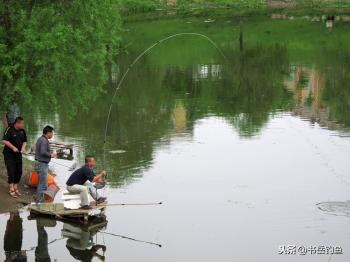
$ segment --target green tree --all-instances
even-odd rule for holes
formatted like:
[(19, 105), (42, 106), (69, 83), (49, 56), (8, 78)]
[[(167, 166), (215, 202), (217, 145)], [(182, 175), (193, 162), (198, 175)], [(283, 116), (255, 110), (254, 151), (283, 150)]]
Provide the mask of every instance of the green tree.
[[(1, 26), (0, 33), (0, 57), (1, 61), (0, 72), (0, 79), (1, 103), (7, 103), (17, 94), (27, 103), (37, 103), (45, 107), (57, 108), (61, 106), (73, 112), (79, 106), (83, 106), (101, 92), (106, 81), (106, 63), (110, 63), (118, 50), (119, 37), (120, 33), (119, 29), (120, 21), (118, 0), (86, 1), (12, 1), (2, 0), (0, 7)], [(56, 98), (60, 96), (60, 101)]]

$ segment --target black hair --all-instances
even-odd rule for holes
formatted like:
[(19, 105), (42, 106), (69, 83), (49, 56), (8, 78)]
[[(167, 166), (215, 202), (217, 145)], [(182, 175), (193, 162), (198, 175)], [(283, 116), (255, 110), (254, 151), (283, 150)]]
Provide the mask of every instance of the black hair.
[(55, 129), (51, 126), (47, 125), (48, 126), (45, 126), (43, 130), (43, 134), (46, 134), (53, 131)]
[(16, 116), (14, 123), (18, 123), (19, 122), (24, 121), (24, 119), (22, 117), (18, 116), (17, 118)]
[(87, 155), (85, 158), (85, 163), (87, 164), (90, 160), (95, 158), (95, 157), (91, 155)]

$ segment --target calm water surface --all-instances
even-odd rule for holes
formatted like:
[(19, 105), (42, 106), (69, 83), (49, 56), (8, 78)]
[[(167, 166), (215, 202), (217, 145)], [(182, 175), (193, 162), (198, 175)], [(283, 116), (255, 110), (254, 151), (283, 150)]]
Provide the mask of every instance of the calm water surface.
[[(241, 55), (237, 48), (237, 24), (235, 20), (217, 20), (208, 22), (204, 19), (159, 21), (126, 24), (125, 51), (118, 58), (118, 67), (111, 67), (106, 92), (82, 110), (69, 114), (65, 112), (44, 112), (34, 108), (23, 109), (32, 144), (46, 123), (54, 125), (57, 132), (56, 139), (76, 144), (74, 161), (54, 160), (58, 163), (69, 166), (76, 162), (81, 165), (85, 154), (96, 154), (100, 167), (107, 170), (111, 185), (103, 193), (111, 203), (126, 203), (163, 202), (161, 206), (108, 207), (107, 212), (107, 225), (90, 230), (45, 220), (27, 220), (28, 213), (23, 209), (19, 214), (5, 214), (0, 216), (0, 241), (5, 250), (26, 250), (27, 260), (58, 261), (99, 261), (104, 255), (106, 261), (297, 261), (348, 261), (350, 237), (350, 175), (350, 118), (348, 113), (350, 108), (350, 49), (344, 43), (349, 40), (349, 23), (338, 22), (330, 32), (323, 23), (297, 19), (292, 21), (251, 18), (245, 23), (245, 51)], [(184, 37), (170, 40), (156, 48), (142, 59), (130, 72), (114, 104), (104, 146), (104, 129), (109, 105), (117, 82), (135, 57), (156, 40), (177, 32), (199, 32), (211, 37), (225, 53), (227, 60), (207, 41), (194, 37)], [(278, 255), (279, 245), (316, 246), (342, 246), (343, 255)], [(65, 167), (52, 163), (58, 182), (63, 185), (70, 173)], [(153, 243), (145, 243), (113, 235), (114, 234)]]

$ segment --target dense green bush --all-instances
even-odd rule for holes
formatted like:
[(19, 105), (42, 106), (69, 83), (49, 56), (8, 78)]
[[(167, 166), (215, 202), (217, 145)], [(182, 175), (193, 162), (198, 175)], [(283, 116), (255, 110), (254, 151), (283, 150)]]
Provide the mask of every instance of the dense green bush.
[[(31, 103), (37, 103), (40, 99), (40, 104), (50, 109), (60, 105), (66, 108), (70, 106), (73, 109), (79, 106), (83, 106), (101, 91), (107, 79), (106, 65), (118, 51), (120, 35), (119, 27), (120, 23), (118, 0), (104, 0), (99, 1), (89, 0), (81, 1), (0, 1), (0, 8), (0, 102), (1, 106), (8, 103), (16, 96)], [(72, 104), (62, 103), (55, 98), (60, 95)]]

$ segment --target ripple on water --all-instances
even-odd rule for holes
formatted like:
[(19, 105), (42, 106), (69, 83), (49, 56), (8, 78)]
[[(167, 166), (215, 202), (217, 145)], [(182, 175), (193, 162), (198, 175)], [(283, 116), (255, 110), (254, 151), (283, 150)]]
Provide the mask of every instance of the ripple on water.
[(319, 209), (324, 212), (329, 214), (341, 216), (346, 216), (350, 217), (350, 201), (341, 202), (339, 201), (333, 201), (329, 202), (325, 202), (319, 203), (316, 205), (318, 209)]

